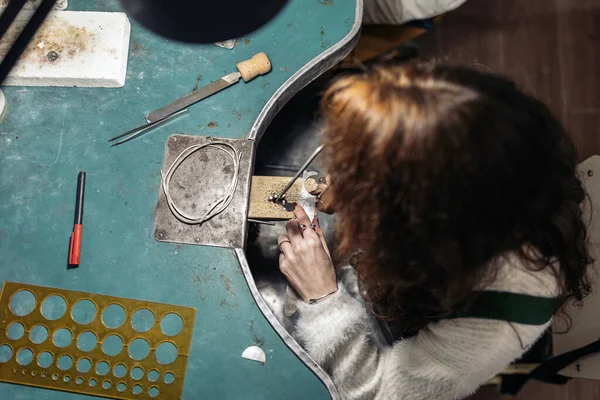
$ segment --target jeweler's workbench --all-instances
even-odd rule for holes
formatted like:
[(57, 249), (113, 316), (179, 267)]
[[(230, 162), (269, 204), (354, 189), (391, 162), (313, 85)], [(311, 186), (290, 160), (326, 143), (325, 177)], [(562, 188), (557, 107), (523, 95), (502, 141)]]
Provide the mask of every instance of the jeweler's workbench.
[[(242, 249), (173, 244), (155, 240), (154, 221), (167, 137), (176, 133), (249, 140), (253, 159), (258, 140), (276, 113), (299, 90), (349, 53), (357, 41), (362, 13), (362, 0), (292, 0), (271, 23), (239, 41), (231, 50), (211, 45), (188, 45), (162, 39), (132, 22), (127, 78), (123, 88), (5, 87), (8, 111), (0, 127), (0, 283), (9, 281), (195, 308), (196, 313), (182, 398), (234, 399), (302, 399), (337, 398), (337, 393), (322, 372), (271, 316), (256, 288)], [(112, 148), (106, 140), (143, 122), (145, 115), (231, 72), (237, 62), (248, 59), (258, 52), (266, 52), (272, 64), (272, 71), (246, 85), (237, 84), (190, 107), (188, 113), (128, 143)], [(80, 169), (87, 173), (81, 265), (76, 269), (66, 270), (69, 236), (72, 229), (76, 178)], [(1, 398), (77, 399), (86, 396), (0, 382)], [(120, 11), (117, 1), (70, 0), (69, 10)], [(245, 349), (255, 344), (267, 353), (265, 365), (240, 357)], [(7, 341), (5, 332), (0, 332), (0, 344)]]

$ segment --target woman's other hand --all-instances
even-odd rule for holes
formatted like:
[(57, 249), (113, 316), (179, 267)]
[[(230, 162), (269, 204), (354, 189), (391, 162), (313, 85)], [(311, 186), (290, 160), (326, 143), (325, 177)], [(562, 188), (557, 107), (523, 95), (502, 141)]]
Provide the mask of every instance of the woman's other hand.
[(287, 235), (278, 236), (278, 244), (281, 251), (279, 259), (280, 270), (304, 301), (308, 303), (312, 299), (317, 299), (336, 291), (337, 287), (336, 275), (326, 242), (318, 223), (318, 217), (312, 223), (302, 207), (296, 206), (294, 212), (296, 220), (290, 220), (286, 226)]
[(318, 210), (327, 214), (332, 214), (336, 212), (330, 194), (332, 193), (328, 190), (330, 186), (330, 176), (329, 175), (320, 178), (317, 182), (317, 188), (311, 192), (312, 195), (317, 196), (317, 208)]

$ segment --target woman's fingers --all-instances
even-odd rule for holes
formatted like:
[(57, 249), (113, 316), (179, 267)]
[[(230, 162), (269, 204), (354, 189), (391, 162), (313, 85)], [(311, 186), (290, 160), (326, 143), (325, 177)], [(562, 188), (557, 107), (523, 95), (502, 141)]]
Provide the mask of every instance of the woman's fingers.
[(293, 212), (294, 212), (294, 216), (295, 216), (298, 223), (298, 224), (302, 225), (306, 227), (310, 227), (311, 223), (312, 223), (310, 219), (303, 208), (302, 206), (296, 205)]
[(317, 188), (310, 193), (315, 196), (317, 196), (316, 208), (320, 211), (328, 214), (332, 214), (336, 212), (331, 196), (331, 191), (329, 191), (331, 185), (330, 180), (330, 176), (328, 175), (325, 177), (320, 177), (317, 183)]
[(319, 235), (320, 238), (324, 238), (324, 235), (322, 231), (320, 226), (318, 217), (316, 215), (313, 219), (312, 223), (314, 227), (315, 232)]
[[(289, 255), (293, 252), (290, 238), (286, 235), (280, 235), (277, 240), (278, 245), (282, 255), (287, 255), (289, 258)], [(281, 257), (280, 260), (281, 262)]]
[(294, 210), (294, 215), (296, 216), (296, 220), (290, 220), (286, 226), (287, 233), (294, 248), (298, 248), (302, 246), (302, 242), (306, 239), (311, 240), (317, 240), (316, 232), (311, 227), (311, 222), (303, 208), (300, 206), (296, 206)]
[(302, 240), (302, 235), (298, 222), (295, 220), (290, 220), (286, 225), (287, 236), (288, 236), (292, 244), (293, 244), (297, 243)]
[(313, 218), (313, 223), (315, 227), (314, 229), (318, 236), (325, 250), (330, 257), (331, 257), (325, 238), (320, 226), (318, 217)]
[(290, 272), (290, 261), (285, 257), (284, 253), (280, 253), (279, 258), (279, 268), (282, 273), (287, 277)]
[(304, 237), (305, 238), (314, 239), (318, 238), (313, 227), (313, 223), (306, 213), (304, 209), (300, 206), (296, 206), (294, 210), (294, 214), (300, 229)]
[(327, 214), (333, 214), (337, 211), (331, 195), (332, 191), (325, 190), (322, 194), (317, 197), (316, 205), (318, 210)]
[(304, 301), (308, 302), (312, 299), (331, 293), (337, 289), (336, 277), (334, 268), (321, 230), (315, 218), (314, 226), (301, 206), (295, 207), (294, 213), (297, 219), (289, 221), (286, 227), (288, 234), (279, 236), (277, 241), (281, 251), (279, 258), (279, 268), (293, 288), (297, 291)]
[(309, 193), (313, 195), (313, 196), (317, 196), (324, 192), (328, 187), (329, 185), (329, 175), (328, 175), (324, 177), (321, 177), (318, 179), (316, 188)]
[(327, 247), (327, 243), (325, 241), (325, 234), (324, 234), (320, 224), (319, 223), (319, 217), (315, 217), (313, 220), (313, 224), (315, 228), (315, 233), (316, 231), (318, 236), (319, 234), (319, 238), (323, 244), (323, 246)]
[(285, 256), (282, 251), (279, 255), (279, 265), (281, 271), (282, 265), (284, 265)]

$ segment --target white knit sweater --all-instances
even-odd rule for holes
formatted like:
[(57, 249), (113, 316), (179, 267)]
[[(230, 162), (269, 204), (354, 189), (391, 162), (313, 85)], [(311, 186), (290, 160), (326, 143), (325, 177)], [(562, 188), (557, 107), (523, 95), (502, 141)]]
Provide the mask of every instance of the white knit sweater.
[(363, 21), (365, 25), (374, 24), (399, 25), (408, 21), (429, 18), (453, 10), (463, 4), (467, 0), (364, 0), (364, 16)]
[[(302, 304), (295, 334), (308, 353), (329, 373), (343, 399), (405, 399), (416, 400), (461, 399), (471, 394), (482, 384), (498, 373), (527, 350), (549, 326), (550, 321), (543, 326), (536, 326), (474, 318), (460, 318), (432, 323), (412, 338), (400, 341), (391, 346), (387, 345), (377, 323), (366, 308), (358, 292), (355, 273), (352, 267), (348, 266), (338, 270), (339, 291), (324, 302), (313, 305)], [(548, 269), (538, 272), (533, 272), (526, 269), (522, 260), (515, 255), (508, 255), (497, 261), (501, 264), (493, 282), (484, 284), (483, 290), (494, 290), (548, 297), (557, 296), (557, 284), (553, 274)]]

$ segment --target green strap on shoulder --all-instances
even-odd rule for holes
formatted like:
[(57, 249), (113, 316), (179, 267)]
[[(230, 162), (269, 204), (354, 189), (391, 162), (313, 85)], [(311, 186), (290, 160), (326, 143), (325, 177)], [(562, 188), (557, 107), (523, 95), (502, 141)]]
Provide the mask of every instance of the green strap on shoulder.
[(507, 292), (491, 291), (481, 291), (473, 302), (466, 310), (454, 314), (448, 318), (476, 318), (498, 320), (531, 325), (542, 325), (548, 322), (561, 306), (562, 298), (548, 298)]

